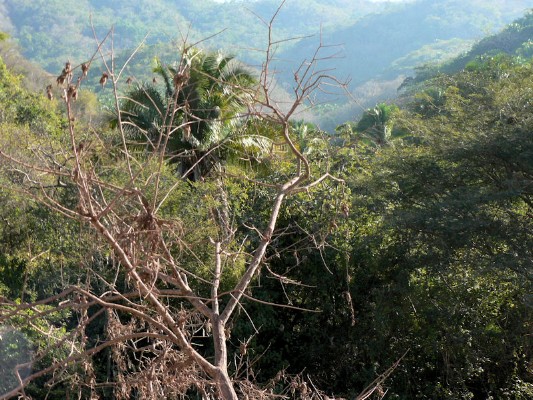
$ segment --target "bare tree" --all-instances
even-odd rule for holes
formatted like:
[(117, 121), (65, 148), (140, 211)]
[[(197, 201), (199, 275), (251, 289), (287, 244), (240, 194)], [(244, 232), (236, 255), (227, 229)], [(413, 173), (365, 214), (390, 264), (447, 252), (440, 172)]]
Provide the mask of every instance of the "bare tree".
[[(156, 138), (150, 137), (151, 151), (140, 154), (132, 151), (129, 143), (126, 120), (121, 109), (120, 85), (125, 81), (124, 68), (116, 69), (112, 48), (107, 56), (106, 43), (112, 43), (112, 36), (99, 41), (97, 51), (90, 61), (74, 67), (68, 62), (58, 78), (67, 115), (69, 143), (58, 149), (40, 149), (23, 158), (9, 153), (9, 149), (0, 149), (0, 155), (11, 168), (23, 172), (26, 184), (20, 188), (37, 201), (91, 228), (95, 239), (111, 251), (107, 262), (112, 272), (106, 275), (91, 271), (105, 286), (105, 290), (96, 293), (89, 285), (72, 285), (57, 295), (39, 302), (18, 304), (2, 299), (1, 323), (8, 324), (12, 318), (32, 312), (29, 324), (55, 310), (70, 310), (78, 315), (78, 325), (66, 335), (56, 336), (50, 331), (50, 351), (66, 346), (72, 350), (41, 369), (27, 374), (28, 369), (45, 356), (46, 351), (36, 355), (35, 359), (17, 366), (18, 383), (8, 392), (0, 395), (0, 400), (24, 395), (24, 388), (34, 379), (52, 373), (57, 378), (73, 371), (79, 376), (78, 383), (94, 398), (98, 398), (98, 386), (113, 383), (115, 397), (127, 399), (134, 391), (139, 398), (154, 399), (184, 396), (192, 388), (204, 398), (236, 399), (241, 398), (322, 398), (322, 393), (300, 377), (289, 380), (281, 373), (276, 379), (287, 383), (286, 392), (276, 395), (271, 386), (257, 387), (250, 376), (230, 376), (228, 348), (232, 319), (241, 308), (243, 298), (253, 298), (252, 282), (258, 275), (268, 249), (276, 235), (279, 216), (287, 197), (304, 191), (310, 193), (327, 179), (342, 183), (328, 173), (314, 177), (310, 161), (294, 142), (290, 120), (300, 108), (308, 105), (314, 92), (340, 83), (319, 67), (323, 46), (319, 46), (315, 54), (295, 71), (293, 97), (289, 103), (277, 103), (272, 94), (275, 81), (272, 68), (277, 42), (272, 39), (273, 24), (279, 9), (270, 21), (265, 21), (269, 37), (257, 89), (248, 92), (250, 102), (247, 112), (238, 116), (242, 119), (267, 121), (279, 134), (278, 141), (285, 150), (284, 160), (291, 165), (289, 175), (282, 181), (246, 177), (244, 173), (236, 178), (268, 190), (272, 197), (267, 219), (256, 226), (235, 226), (227, 207), (222, 180), (218, 180), (217, 193), (223, 193), (209, 208), (210, 216), (209, 241), (202, 244), (210, 257), (194, 254), (199, 245), (187, 242), (186, 228), (179, 216), (173, 218), (163, 212), (165, 205), (177, 190), (188, 183), (178, 178), (168, 184), (168, 145), (174, 135), (187, 133), (192, 118), (187, 104), (180, 100), (180, 91), (187, 82), (186, 63), (183, 59), (174, 77), (175, 91)], [(97, 149), (109, 144), (98, 132), (79, 132), (73, 105), (97, 53), (107, 67), (99, 76), (101, 85), (113, 91), (120, 139), (119, 152), (113, 160), (118, 171), (113, 172)], [(97, 382), (90, 358), (106, 350), (116, 367), (108, 383)], [(89, 344), (85, 330), (94, 320), (106, 316), (106, 338)], [(57, 194), (60, 187), (70, 187), (75, 194), (75, 205), (64, 201)], [(248, 245), (254, 243), (252, 250), (236, 242), (236, 229), (247, 229)], [(223, 276), (229, 270), (236, 275), (233, 288), (221, 290)], [(202, 274), (183, 261), (183, 255), (195, 259), (206, 273)], [(245, 355), (247, 343), (241, 343), (240, 354)]]

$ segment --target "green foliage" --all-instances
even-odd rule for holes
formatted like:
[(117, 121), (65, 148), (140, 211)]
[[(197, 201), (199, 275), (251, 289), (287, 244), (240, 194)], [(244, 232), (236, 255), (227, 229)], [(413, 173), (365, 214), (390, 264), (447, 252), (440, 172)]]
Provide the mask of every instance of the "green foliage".
[[(399, 368), (385, 384), (391, 399), (461, 399), (484, 398), (524, 399), (532, 395), (530, 337), (532, 310), (528, 294), (532, 289), (532, 215), (533, 132), (530, 98), (533, 69), (531, 65), (515, 65), (502, 58), (453, 76), (442, 75), (427, 83), (425, 91), (414, 98), (407, 111), (391, 113), (392, 123), (404, 135), (391, 139), (393, 146), (375, 147), (360, 140), (353, 125), (340, 126), (335, 143), (343, 148), (330, 150), (336, 171), (345, 178), (350, 189), (343, 195), (334, 190), (313, 196), (314, 202), (298, 197), (290, 200), (284, 223), (294, 229), (276, 243), (269, 268), (299, 284), (293, 285), (263, 278), (261, 300), (284, 303), (319, 312), (252, 308), (265, 328), (255, 339), (258, 350), (272, 346), (260, 369), (265, 372), (285, 367), (293, 373), (305, 369), (319, 386), (351, 397), (409, 350)], [(376, 126), (380, 112), (372, 109), (357, 125), (363, 130)]]
[(397, 106), (381, 103), (370, 109), (365, 112), (357, 124), (355, 128), (364, 138), (367, 138), (378, 146), (384, 146), (389, 144), (393, 135), (393, 116), (399, 111)]
[(154, 72), (160, 75), (164, 82), (164, 92), (155, 83), (142, 85), (130, 91), (123, 102), (123, 125), (133, 143), (137, 142), (142, 144), (151, 152), (169, 141), (166, 150), (169, 158), (180, 165), (180, 173), (193, 180), (205, 176), (224, 159), (231, 159), (231, 152), (257, 152), (265, 149), (270, 142), (269, 138), (255, 134), (247, 134), (247, 126), (242, 124), (238, 115), (249, 104), (255, 82), (253, 75), (246, 69), (237, 64), (232, 57), (224, 56), (220, 53), (206, 53), (191, 47), (183, 56), (181, 62), (166, 67), (158, 61)]
[[(0, 327), (0, 356), (2, 360), (2, 364), (0, 367), (0, 376), (2, 376), (0, 383), (0, 393), (5, 393), (17, 386), (18, 380), (13, 370), (18, 365), (31, 362), (32, 347), (28, 340), (24, 334), (13, 329), (8, 329), (4, 327)], [(19, 370), (20, 376), (24, 378), (29, 375), (31, 370), (28, 366)]]
[[(313, 177), (329, 172), (344, 179), (344, 183), (329, 181), (288, 198), (263, 269), (249, 291), (260, 302), (246, 301), (231, 328), (230, 350), (238, 360), (239, 343), (248, 342), (252, 358), (257, 379), (267, 381), (283, 368), (292, 373), (306, 372), (317, 386), (351, 398), (408, 350), (407, 354), (384, 388), (391, 399), (529, 399), (533, 394), (531, 374), (533, 199), (533, 64), (505, 56), (477, 59), (456, 75), (441, 74), (426, 82), (403, 109), (383, 102), (368, 110), (357, 123), (345, 123), (331, 136), (302, 121), (291, 123), (291, 136), (297, 148), (311, 160)], [(230, 89), (253, 83), (246, 71), (226, 73), (230, 60), (215, 53), (192, 53), (190, 81), (181, 94), (174, 91), (173, 83), (180, 66), (157, 65), (162, 84), (137, 86), (124, 104), (129, 140), (142, 148), (137, 162), (130, 165), (148, 204), (160, 204), (157, 223), (172, 227), (165, 239), (183, 268), (195, 276), (189, 283), (208, 299), (210, 287), (201, 280), (211, 278), (214, 255), (209, 244), (211, 239), (224, 237), (224, 225), (230, 217), (236, 238), (225, 246), (228, 254), (244, 249), (223, 272), (221, 292), (232, 289), (259, 237), (248, 228), (264, 226), (274, 192), (271, 187), (252, 184), (242, 176), (281, 182), (297, 168), (288, 162), (283, 148), (274, 146), (280, 134), (270, 122), (252, 118), (241, 124), (230, 123), (243, 107), (247, 92), (235, 93)], [(0, 295), (12, 303), (2, 303), (3, 314), (25, 299), (42, 299), (73, 283), (91, 284), (96, 294), (109, 289), (100, 278), (112, 278), (118, 286), (130, 289), (120, 268), (81, 226), (18, 193), (31, 185), (32, 174), (26, 175), (3, 159), (0, 165)], [(0, 145), (23, 160), (36, 159), (48, 168), (46, 153), (70, 146), (64, 135), (65, 121), (57, 115), (56, 105), (22, 88), (21, 79), (0, 63)], [(68, 335), (77, 317), (50, 305), (26, 311), (0, 330), (0, 359), (8, 361), (0, 366), (0, 392), (13, 384), (12, 366), (48, 346), (43, 332), (52, 332), (56, 344)], [(160, 116), (176, 94), (183, 109), (186, 101), (191, 109), (176, 116), (172, 156), (191, 149), (205, 151), (220, 146), (216, 161), (240, 159), (210, 170), (207, 179), (179, 181), (173, 163), (163, 163), (148, 150), (168, 121)], [(117, 145), (116, 131), (99, 127), (80, 133), (90, 146), (89, 162), (104, 182), (102, 198), (111, 198), (116, 187), (130, 181), (127, 162)], [(69, 183), (50, 182), (55, 198), (73, 207), (77, 202)], [(123, 195), (116, 217), (123, 218), (141, 214), (138, 203)], [(68, 390), (60, 387), (48, 396), (44, 388), (45, 377), (28, 391), (35, 398), (61, 398)], [(106, 331), (103, 317), (91, 323), (86, 333), (88, 342), (97, 344)], [(89, 95), (77, 112), (100, 115), (94, 96)], [(103, 381), (111, 376), (104, 356), (93, 360)], [(63, 344), (39, 362), (46, 366), (69, 350)], [(182, 123), (192, 116), (191, 140), (185, 141)], [(65, 375), (66, 385), (75, 385), (76, 369)], [(80, 274), (80, 263), (92, 266), (93, 275)], [(182, 306), (181, 299), (167, 299), (177, 309)], [(154, 171), (160, 172), (156, 191), (153, 184)], [(36, 318), (36, 311), (48, 312), (46, 318)], [(78, 337), (67, 343), (79, 347)], [(292, 307), (273, 307), (268, 302)], [(218, 106), (220, 115), (211, 115)]]
[(491, 69), (494, 73), (496, 70), (488, 66), (494, 63), (502, 65), (502, 60), (515, 64), (528, 61), (533, 55), (531, 48), (531, 41), (533, 37), (533, 12), (529, 11), (522, 17), (517, 19), (508, 25), (498, 33), (488, 36), (473, 45), (471, 49), (463, 54), (452, 59), (441, 63), (422, 66), (417, 69), (415, 78), (405, 82), (402, 87), (416, 86), (415, 84), (434, 77), (440, 73), (453, 74), (465, 69), (472, 71), (481, 68), (486, 70)]
[[(391, 387), (399, 386), (396, 398), (423, 398), (423, 393), (432, 398), (474, 398), (492, 396), (504, 398), (526, 398), (530, 389), (526, 383), (520, 395), (514, 390), (516, 381), (527, 382), (527, 335), (531, 313), (525, 295), (531, 288), (531, 221), (527, 216), (532, 210), (530, 180), (533, 175), (533, 139), (528, 95), (532, 71), (530, 65), (520, 66), (493, 62), (454, 76), (442, 76), (427, 84), (430, 93), (442, 92), (441, 102), (428, 101), (434, 111), (421, 110), (420, 103), (415, 103), (410, 114), (397, 121), (419, 139), (416, 146), (399, 145), (376, 158), (372, 167), (374, 173), (365, 177), (351, 190), (355, 193), (369, 193), (370, 199), (363, 196), (360, 200), (379, 215), (379, 229), (359, 243), (355, 259), (359, 259), (376, 247), (374, 265), (375, 289), (370, 289), (370, 324), (380, 341), (370, 346), (374, 350), (384, 345), (395, 355), (410, 347), (406, 364), (392, 380)], [(368, 268), (363, 268), (360, 273), (368, 276)]]
[(1, 58), (0, 60), (0, 123), (13, 123), (18, 125), (27, 127), (37, 137), (51, 136), (57, 138), (60, 134), (60, 129), (62, 125), (62, 121), (55, 110), (54, 105), (47, 102), (43, 96), (29, 92), (22, 87), (22, 77), (12, 74), (7, 68)]
[[(3, 156), (0, 162), (0, 221), (0, 296), (2, 300), (1, 313), (4, 318), (17, 305), (27, 301), (41, 300), (55, 294), (81, 279), (78, 266), (81, 261), (80, 252), (82, 248), (88, 249), (85, 233), (76, 221), (68, 219), (30, 197), (32, 182), (36, 175), (24, 172), (24, 167), (16, 163), (11, 163)], [(41, 168), (57, 168), (58, 164), (48, 163), (51, 154), (64, 145), (64, 119), (60, 116), (55, 103), (46, 100), (42, 94), (35, 94), (23, 87), (23, 77), (13, 74), (0, 59), (0, 148), (4, 155), (8, 154), (24, 163), (38, 159), (42, 161)], [(32, 365), (21, 369), (21, 375), (26, 376), (32, 369), (50, 365), (56, 358), (63, 358), (75, 343), (71, 341), (59, 342), (67, 335), (72, 316), (66, 310), (58, 310), (50, 306), (38, 306), (32, 309), (27, 309), (12, 318), (4, 319), (0, 331), (0, 357), (3, 361), (2, 365), (0, 389), (2, 393), (18, 382), (12, 369), (19, 363), (32, 361)], [(50, 180), (50, 190), (66, 202), (72, 201), (72, 194), (67, 186)], [(51, 391), (37, 385), (27, 389), (36, 398), (45, 398)], [(51, 376), (43, 376), (41, 386)], [(42, 311), (45, 316), (37, 316)]]

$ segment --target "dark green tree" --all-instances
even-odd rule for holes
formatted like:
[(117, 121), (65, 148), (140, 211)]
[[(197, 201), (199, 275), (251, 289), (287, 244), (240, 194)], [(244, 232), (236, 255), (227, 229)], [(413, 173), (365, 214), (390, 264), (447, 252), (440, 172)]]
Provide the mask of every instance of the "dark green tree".
[[(320, 312), (308, 313), (274, 309), (265, 312), (265, 334), (257, 336), (258, 349), (270, 344), (278, 350), (277, 359), (271, 353), (266, 364), (277, 362), (293, 373), (304, 368), (319, 384), (352, 396), (409, 351), (383, 389), (393, 399), (482, 399), (486, 398), (527, 399), (533, 394), (531, 375), (531, 304), (533, 249), (532, 223), (533, 131), (529, 93), (532, 74), (531, 64), (520, 66), (502, 60), (477, 69), (427, 82), (426, 92), (414, 97), (407, 110), (398, 111), (392, 121), (403, 137), (391, 139), (395, 145), (379, 148), (359, 140), (355, 132), (341, 127), (342, 138), (332, 142), (342, 144), (343, 148), (329, 152), (349, 185), (349, 197), (324, 193), (312, 202), (294, 198), (286, 217), (295, 229), (276, 245), (295, 250), (292, 254), (272, 251), (271, 269), (287, 278), (286, 284), (264, 279), (269, 289), (265, 302), (291, 298), (293, 306)], [(308, 242), (321, 243), (320, 252), (305, 246)], [(425, 94), (440, 93), (437, 103)]]
[(121, 109), (122, 122), (132, 141), (141, 143), (152, 152), (165, 145), (169, 157), (180, 165), (180, 172), (190, 179), (196, 180), (208, 174), (211, 169), (223, 160), (247, 149), (265, 151), (269, 149), (271, 142), (267, 137), (247, 133), (243, 117), (249, 110), (256, 86), (256, 81), (251, 73), (230, 57), (217, 53), (206, 53), (194, 48), (190, 48), (185, 51), (181, 60), (176, 66), (167, 66), (160, 64), (153, 70), (163, 81), (162, 86), (156, 83), (144, 84), (127, 93)]

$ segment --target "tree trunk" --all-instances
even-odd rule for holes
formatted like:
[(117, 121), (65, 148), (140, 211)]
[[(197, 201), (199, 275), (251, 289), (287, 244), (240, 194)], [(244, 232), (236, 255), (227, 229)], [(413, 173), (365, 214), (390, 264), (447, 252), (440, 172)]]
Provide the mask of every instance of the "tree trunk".
[(225, 368), (221, 370), (219, 367), (217, 375), (215, 379), (219, 393), (219, 399), (224, 400), (238, 400), (238, 398), (234, 388), (231, 380)]
[(213, 328), (213, 337), (215, 353), (215, 358), (216, 374), (215, 379), (219, 393), (220, 399), (225, 400), (239, 400), (234, 389), (232, 381), (229, 376), (227, 370), (227, 357), (226, 334), (224, 323), (219, 318), (218, 314), (215, 314), (215, 317), (212, 322)]

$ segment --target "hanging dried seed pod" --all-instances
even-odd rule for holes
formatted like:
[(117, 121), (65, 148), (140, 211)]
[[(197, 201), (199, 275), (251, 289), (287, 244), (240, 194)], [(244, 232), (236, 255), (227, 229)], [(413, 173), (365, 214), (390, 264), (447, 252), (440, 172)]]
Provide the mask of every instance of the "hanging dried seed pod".
[(99, 82), (100, 82), (101, 86), (103, 87), (106, 83), (108, 79), (109, 76), (108, 75), (106, 72), (103, 72)]
[(126, 81), (126, 84), (129, 85), (133, 82), (133, 79), (130, 77), (128, 77)]
[(88, 73), (89, 67), (90, 66), (86, 63), (82, 63), (84, 64), (81, 64), (81, 68), (83, 76), (86, 77)]
[(247, 354), (247, 343), (245, 342), (241, 342), (239, 347), (239, 351), (242, 356), (243, 354), (243, 356)]
[(52, 86), (51, 84), (47, 86), (46, 89), (47, 98), (50, 100), (54, 99), (53, 98)]
[(74, 100), (77, 100), (78, 96), (78, 91), (76, 86), (74, 85), (69, 85), (69, 87), (67, 93), (67, 98)]
[(181, 88), (188, 80), (189, 78), (189, 72), (187, 67), (180, 67), (180, 70), (174, 75), (173, 79), (174, 87), (177, 89)]
[(67, 74), (66, 74), (63, 69), (62, 74), (58, 76), (56, 80), (57, 84), (60, 85), (64, 84), (67, 78)]

